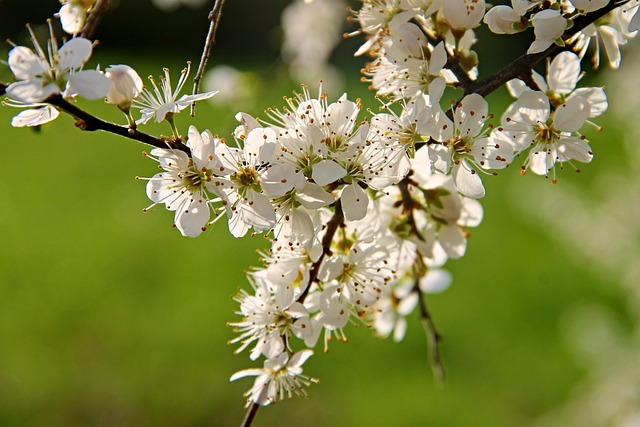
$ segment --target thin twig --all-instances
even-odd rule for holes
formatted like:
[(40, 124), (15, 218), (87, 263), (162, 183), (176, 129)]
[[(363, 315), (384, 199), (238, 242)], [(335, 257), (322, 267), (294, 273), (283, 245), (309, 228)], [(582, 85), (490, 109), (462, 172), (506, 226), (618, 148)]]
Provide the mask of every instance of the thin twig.
[[(182, 144), (169, 139), (158, 138), (131, 128), (103, 120), (83, 110), (66, 100), (60, 94), (54, 94), (42, 102), (55, 106), (60, 110), (76, 118), (76, 126), (80, 129), (86, 131), (91, 131), (100, 130), (111, 133), (155, 147), (165, 149), (169, 148), (179, 150), (191, 155), (188, 147)], [(0, 96), (5, 94), (8, 85), (0, 82)]]
[(444, 368), (440, 357), (439, 344), (442, 339), (427, 308), (425, 299), (423, 293), (420, 291), (418, 278), (415, 284), (415, 290), (418, 295), (419, 303), (420, 317), (429, 341), (430, 357), (430, 364), (435, 377), (439, 382), (443, 382), (445, 378)]
[(331, 256), (332, 252), (330, 248), (334, 236), (336, 232), (344, 223), (344, 216), (340, 199), (338, 199), (335, 204), (335, 210), (333, 215), (327, 224), (322, 241), (323, 252), (317, 261), (313, 263), (310, 269), (310, 275), (307, 287), (298, 298), (297, 302), (302, 303), (306, 298), (313, 282), (317, 280), (320, 267), (325, 255)]
[[(316, 281), (320, 266), (323, 260), (325, 255), (331, 255), (330, 245), (336, 232), (344, 222), (344, 215), (341, 206), (340, 199), (338, 199), (335, 204), (335, 210), (333, 215), (327, 224), (325, 232), (322, 241), (323, 252), (317, 261), (313, 263), (310, 269), (309, 281), (306, 288), (297, 299), (297, 302), (303, 303), (307, 296), (312, 284)], [(241, 427), (247, 427), (251, 426), (252, 421), (261, 405), (253, 403), (249, 408), (241, 425)]]
[[(208, 17), (210, 24), (203, 51), (197, 71), (194, 77), (193, 94), (198, 93), (199, 88), (206, 65), (210, 57), (212, 48), (215, 43), (215, 38), (216, 34), (222, 14), (222, 9), (226, 0), (215, 0), (213, 8), (209, 14)], [(195, 114), (196, 103), (194, 101), (191, 105), (190, 113), (193, 118)]]
[(241, 425), (241, 427), (250, 427), (257, 412), (260, 407), (260, 405), (255, 403), (252, 403), (247, 412), (243, 421)]
[[(424, 296), (419, 286), (419, 281), (420, 277), (416, 277), (414, 289), (418, 296), (419, 302), (420, 317), (426, 332), (430, 356), (430, 365), (435, 377), (438, 382), (443, 382), (445, 377), (444, 368), (440, 356), (439, 344), (441, 336), (437, 329), (427, 308)], [(425, 240), (417, 227), (412, 211), (416, 208), (416, 203), (409, 191), (409, 185), (413, 185), (409, 175), (402, 180), (399, 184), (402, 200), (403, 211), (407, 216), (408, 223), (411, 227), (411, 231), (418, 239)], [(422, 263), (422, 255), (420, 250), (416, 249), (416, 256)]]
[(93, 35), (101, 18), (110, 8), (110, 0), (97, 0), (91, 9), (91, 11), (82, 29), (81, 34), (82, 38), (90, 39)]
[[(497, 89), (512, 79), (517, 78), (522, 78), (530, 74), (533, 67), (543, 59), (561, 48), (560, 46), (553, 44), (543, 52), (532, 54), (524, 54), (494, 74), (479, 81), (474, 82), (465, 89), (465, 95), (476, 93), (484, 97)], [(609, 12), (627, 3), (629, 0), (612, 0), (608, 5), (603, 8), (580, 17), (573, 20), (573, 26), (564, 33), (563, 39), (567, 40)]]
[(83, 110), (67, 101), (60, 94), (51, 95), (51, 96), (44, 101), (71, 115), (77, 119), (76, 125), (80, 130), (91, 131), (100, 130), (115, 134), (158, 148), (166, 149), (168, 148), (180, 150), (190, 155), (190, 150), (185, 145), (169, 139), (163, 139), (123, 126), (100, 119)]

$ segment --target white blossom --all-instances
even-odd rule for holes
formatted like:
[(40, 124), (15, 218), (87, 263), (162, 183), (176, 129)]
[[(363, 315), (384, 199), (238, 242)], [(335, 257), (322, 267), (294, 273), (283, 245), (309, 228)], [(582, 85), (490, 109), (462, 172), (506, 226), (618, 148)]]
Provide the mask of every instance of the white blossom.
[(294, 395), (307, 395), (305, 388), (317, 380), (302, 375), (302, 366), (311, 355), (313, 355), (313, 351), (308, 349), (299, 351), (290, 357), (284, 352), (272, 358), (265, 360), (263, 368), (257, 369), (248, 369), (237, 372), (229, 379), (231, 381), (248, 376), (255, 376), (257, 377), (252, 388), (244, 395), (248, 398), (247, 407), (252, 403), (258, 404), (264, 406), (271, 404), (286, 397), (290, 398)]
[(143, 86), (142, 80), (134, 69), (126, 65), (112, 65), (105, 70), (105, 75), (111, 82), (111, 86), (109, 91), (106, 96), (106, 101), (111, 104), (115, 105), (127, 114), (130, 109), (132, 101), (142, 92)]
[(215, 179), (212, 178), (216, 162), (214, 151), (217, 139), (208, 130), (200, 134), (193, 125), (189, 129), (189, 137), (186, 145), (191, 150), (191, 158), (185, 152), (175, 149), (164, 149), (156, 148), (151, 151), (151, 158), (157, 160), (164, 171), (149, 178), (146, 189), (147, 195), (154, 203), (150, 207), (159, 204), (165, 204), (167, 210), (175, 211), (175, 225), (183, 236), (195, 237), (202, 233), (208, 224), (212, 207), (210, 203), (217, 200), (210, 197), (210, 193), (217, 194), (218, 190)]
[(99, 70), (81, 70), (89, 58), (92, 51), (92, 44), (89, 40), (79, 37), (71, 39), (58, 48), (55, 38), (50, 39), (46, 54), (33, 35), (35, 51), (23, 46), (16, 46), (9, 53), (8, 65), (18, 81), (10, 84), (6, 90), (6, 94), (13, 100), (25, 103), (40, 103), (47, 99), (50, 95), (59, 94), (66, 98), (79, 95), (87, 99), (98, 99), (104, 97), (110, 88), (110, 82)]
[(164, 68), (164, 77), (160, 77), (161, 81), (159, 87), (156, 83), (155, 79), (151, 76), (149, 78), (153, 87), (153, 92), (146, 87), (140, 94), (138, 99), (134, 100), (134, 106), (140, 109), (142, 117), (138, 121), (138, 123), (146, 123), (152, 118), (159, 123), (166, 119), (171, 122), (173, 121), (173, 115), (178, 113), (193, 103), (201, 100), (208, 99), (215, 95), (218, 92), (214, 91), (190, 95), (184, 95), (179, 98), (178, 97), (189, 76), (191, 63), (187, 63), (187, 67), (182, 70), (175, 90), (172, 89), (169, 70), (170, 69)]

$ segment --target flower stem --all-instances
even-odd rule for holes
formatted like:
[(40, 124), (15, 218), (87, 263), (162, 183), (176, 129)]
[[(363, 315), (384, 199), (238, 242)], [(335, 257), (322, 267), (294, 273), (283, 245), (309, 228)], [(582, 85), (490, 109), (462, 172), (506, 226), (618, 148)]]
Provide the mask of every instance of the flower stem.
[(243, 420), (241, 427), (247, 427), (251, 426), (252, 423), (255, 416), (257, 412), (260, 407), (261, 406), (255, 403), (252, 403), (247, 412), (244, 419)]

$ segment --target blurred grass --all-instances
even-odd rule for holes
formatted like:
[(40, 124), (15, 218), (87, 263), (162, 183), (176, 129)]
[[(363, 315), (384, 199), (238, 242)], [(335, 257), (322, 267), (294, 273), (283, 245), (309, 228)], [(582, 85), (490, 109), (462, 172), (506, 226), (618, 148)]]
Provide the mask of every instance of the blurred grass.
[[(171, 226), (172, 214), (158, 207), (145, 214), (144, 184), (133, 177), (154, 175), (155, 163), (141, 157), (142, 145), (102, 133), (84, 133), (74, 128), (72, 118), (64, 116), (37, 132), (9, 127), (9, 119), (17, 110), (0, 108), (0, 137), (5, 161), (0, 169), (0, 225), (4, 231), (0, 248), (0, 425), (28, 427), (53, 426), (238, 426), (244, 414), (242, 394), (252, 381), (227, 382), (232, 372), (252, 366), (246, 354), (233, 356), (234, 348), (224, 344), (234, 336), (226, 323), (235, 320), (233, 294), (246, 285), (242, 271), (257, 262), (256, 248), (267, 246), (261, 237), (233, 239), (223, 220), (198, 239), (183, 238)], [(618, 297), (585, 271), (514, 210), (506, 197), (521, 180), (544, 180), (530, 174), (520, 179), (517, 166), (486, 180), (485, 221), (472, 233), (466, 257), (448, 264), (455, 281), (449, 292), (428, 298), (429, 307), (444, 338), (442, 349), (448, 377), (443, 388), (434, 383), (430, 371), (424, 334), (415, 316), (402, 344), (375, 339), (366, 328), (348, 328), (349, 344), (333, 343), (328, 354), (317, 353), (305, 366), (305, 373), (321, 379), (308, 400), (296, 399), (259, 410), (255, 426), (444, 426), (505, 427), (529, 425), (538, 415), (563, 401), (582, 374), (559, 335), (558, 325), (565, 308), (579, 300), (603, 300), (615, 306)], [(232, 112), (202, 103), (193, 122), (184, 114), (176, 119), (184, 133), (189, 122), (227, 137), (235, 125)], [(284, 79), (269, 78), (258, 97), (261, 108), (282, 104), (281, 97), (296, 88)], [(176, 76), (183, 63), (167, 64), (106, 53), (102, 63), (128, 63), (144, 74), (160, 74), (161, 66), (170, 65)], [(607, 156), (601, 165), (588, 165), (580, 177), (565, 169), (562, 178), (590, 186)], [(119, 114), (100, 102), (83, 104), (100, 116), (121, 122)], [(350, 89), (350, 98), (372, 99), (360, 84)], [(492, 106), (509, 102), (502, 96), (492, 96)], [(168, 127), (151, 127), (151, 133), (169, 133)]]

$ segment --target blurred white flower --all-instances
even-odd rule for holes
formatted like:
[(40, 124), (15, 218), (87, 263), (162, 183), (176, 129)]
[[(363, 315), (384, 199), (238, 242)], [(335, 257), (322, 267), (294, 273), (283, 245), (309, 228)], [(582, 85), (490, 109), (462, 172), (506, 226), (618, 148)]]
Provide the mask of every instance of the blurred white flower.
[(289, 65), (291, 74), (294, 79), (306, 84), (316, 84), (321, 80), (333, 90), (337, 90), (342, 84), (341, 72), (329, 64), (329, 59), (333, 50), (342, 39), (343, 28), (347, 15), (346, 0), (326, 0), (310, 2), (303, 0), (298, 0), (288, 5), (282, 15), (282, 26), (284, 33), (282, 52), (283, 59)]
[(89, 12), (95, 3), (95, 0), (59, 0), (62, 4), (61, 8), (56, 15), (60, 18), (62, 26), (64, 31), (70, 34), (77, 34), (82, 30)]
[(250, 108), (254, 100), (256, 88), (256, 79), (252, 73), (241, 71), (227, 64), (214, 67), (205, 73), (204, 82), (204, 88), (218, 89), (218, 94), (210, 99), (211, 104), (220, 104), (233, 105), (236, 109), (240, 105), (246, 108)]
[(170, 12), (175, 10), (182, 6), (187, 6), (191, 8), (197, 8), (207, 3), (207, 0), (152, 0), (152, 3), (158, 8), (166, 12)]

